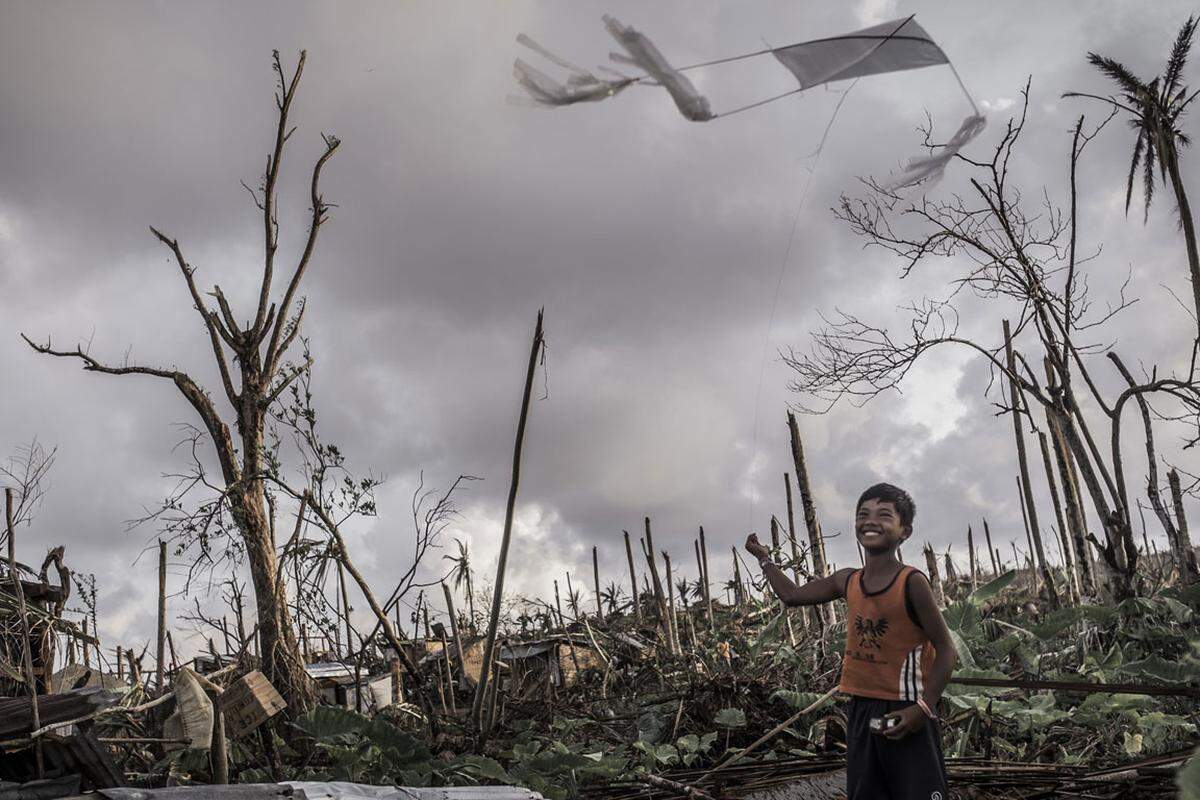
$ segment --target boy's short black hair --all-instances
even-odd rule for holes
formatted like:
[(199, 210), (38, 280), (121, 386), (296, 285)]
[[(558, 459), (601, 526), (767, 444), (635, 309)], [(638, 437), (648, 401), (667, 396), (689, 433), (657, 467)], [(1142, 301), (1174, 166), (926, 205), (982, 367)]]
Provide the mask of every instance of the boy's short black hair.
[(905, 490), (888, 483), (878, 483), (865, 490), (858, 499), (856, 506), (856, 511), (868, 500), (872, 499), (884, 502), (890, 502), (895, 508), (900, 518), (901, 524), (907, 527), (912, 525), (915, 517), (916, 508), (913, 499)]

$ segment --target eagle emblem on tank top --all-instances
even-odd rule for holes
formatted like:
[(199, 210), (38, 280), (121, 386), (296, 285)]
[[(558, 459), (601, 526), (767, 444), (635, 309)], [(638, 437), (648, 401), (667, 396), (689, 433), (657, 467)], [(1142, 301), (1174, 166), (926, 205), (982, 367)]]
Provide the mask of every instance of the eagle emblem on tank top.
[(854, 632), (858, 638), (858, 646), (862, 649), (872, 649), (877, 650), (881, 649), (880, 641), (886, 633), (889, 624), (886, 617), (876, 620), (868, 618), (864, 620), (861, 614), (856, 614), (854, 624)]

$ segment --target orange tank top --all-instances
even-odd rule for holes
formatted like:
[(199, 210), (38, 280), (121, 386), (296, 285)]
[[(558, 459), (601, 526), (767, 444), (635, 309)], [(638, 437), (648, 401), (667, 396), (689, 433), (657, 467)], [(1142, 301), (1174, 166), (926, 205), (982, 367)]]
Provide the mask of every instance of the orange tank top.
[(846, 583), (847, 621), (846, 645), (839, 691), (851, 695), (881, 699), (915, 702), (924, 692), (923, 679), (929, 674), (935, 654), (934, 648), (925, 632), (910, 616), (905, 599), (905, 585), (915, 568), (904, 565), (887, 587), (869, 594), (863, 589), (861, 568), (852, 573)]

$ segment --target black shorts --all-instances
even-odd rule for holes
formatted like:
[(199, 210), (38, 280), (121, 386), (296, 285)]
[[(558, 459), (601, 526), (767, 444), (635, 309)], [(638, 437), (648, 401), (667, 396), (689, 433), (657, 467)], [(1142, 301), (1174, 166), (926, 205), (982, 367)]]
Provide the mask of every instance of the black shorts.
[(936, 722), (928, 721), (922, 730), (901, 739), (892, 740), (870, 730), (870, 719), (913, 705), (911, 702), (852, 697), (847, 714), (847, 800), (949, 800), (939, 728)]

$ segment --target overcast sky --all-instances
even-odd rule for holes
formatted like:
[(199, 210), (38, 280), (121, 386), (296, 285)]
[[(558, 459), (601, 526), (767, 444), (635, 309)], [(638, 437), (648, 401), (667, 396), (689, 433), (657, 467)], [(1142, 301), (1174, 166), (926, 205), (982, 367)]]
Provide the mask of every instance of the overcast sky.
[[(898, 261), (858, 240), (828, 210), (865, 175), (886, 175), (918, 152), (925, 113), (947, 135), (970, 110), (946, 67), (865, 79), (847, 97), (819, 159), (811, 156), (845, 86), (817, 90), (706, 125), (685, 121), (662, 89), (638, 86), (607, 102), (543, 111), (509, 103), (514, 57), (556, 70), (514, 41), (521, 31), (577, 64), (604, 64), (614, 44), (599, 20), (606, 11), (643, 31), (678, 65), (845, 32), (912, 13), (946, 51), (990, 120), (972, 152), (988, 153), (1032, 75), (1031, 119), (1014, 168), (1027, 197), (1063, 200), (1070, 130), (1079, 112), (1103, 113), (1062, 91), (1109, 91), (1084, 58), (1089, 49), (1113, 55), (1147, 78), (1161, 69), (1174, 34), (1193, 8), (1184, 2), (973, 3), (660, 2), (88, 3), (0, 1), (0, 354), (7, 378), (0, 396), (0, 455), (36, 438), (59, 451), (45, 503), (19, 543), (21, 558), (38, 562), (45, 548), (64, 543), (69, 566), (97, 574), (101, 631), (110, 644), (144, 641), (153, 631), (155, 569), (141, 554), (156, 530), (124, 525), (169, 489), (163, 475), (182, 468), (176, 423), (197, 421), (177, 390), (164, 380), (84, 374), (77, 363), (33, 354), (18, 333), (68, 346), (83, 340), (100, 359), (181, 367), (219, 391), (206, 339), (176, 268), (147, 226), (178, 238), (203, 290), (219, 282), (242, 317), (250, 315), (261, 264), (261, 219), (239, 181), (256, 185), (274, 132), (272, 48), (289, 68), (308, 49), (280, 191), (281, 263), (292, 263), (305, 230), (308, 174), (326, 131), (344, 140), (322, 183), (333, 210), (305, 284), (320, 424), (358, 471), (385, 475), (377, 518), (355, 529), (350, 550), (382, 594), (405, 567), (413, 533), (408, 504), (422, 472), (427, 486), (447, 487), (459, 473), (483, 477), (458, 497), (462, 516), (446, 537), (469, 540), (484, 585), (498, 550), (524, 364), (537, 308), (545, 305), (548, 359), (528, 428), (509, 579), (513, 593), (544, 594), (567, 572), (587, 586), (591, 545), (599, 545), (602, 580), (627, 580), (621, 533), (653, 518), (656, 541), (692, 574), (691, 539), (704, 524), (719, 577), (729, 569), (729, 548), (784, 513), (783, 473), (792, 471), (785, 426), (789, 373), (778, 350), (805, 347), (820, 312), (841, 308), (869, 319), (897, 320), (896, 308), (913, 297), (943, 293), (956, 265), (936, 262), (901, 281)], [(1014, 486), (1016, 458), (1010, 418), (994, 416), (985, 365), (947, 349), (910, 374), (903, 392), (800, 421), (825, 532), (848, 531), (857, 493), (880, 479), (907, 486), (918, 502), (916, 537), (964, 553), (965, 528), (986, 516), (997, 539), (1025, 541)], [(1082, 172), (1081, 241), (1105, 250), (1087, 269), (1097, 304), (1112, 299), (1126, 275), (1139, 302), (1104, 333), (1129, 364), (1179, 366), (1194, 325), (1166, 290), (1189, 297), (1183, 251), (1164, 188), (1147, 225), (1122, 211), (1130, 132), (1115, 123), (1094, 143)], [(769, 57), (692, 74), (718, 112), (789, 89), (793, 78)], [(1009, 307), (965, 302), (963, 328), (993, 345)], [(849, 535), (829, 542), (833, 562), (858, 564)], [(955, 165), (935, 192), (961, 191), (967, 174)], [(779, 280), (802, 190), (809, 181), (789, 257)], [(1185, 183), (1197, 190), (1192, 154), (1185, 154)], [(187, 564), (175, 562), (171, 590), (178, 593)], [(172, 614), (185, 610), (192, 598), (173, 596)], [(1168, 440), (1163, 455), (1187, 466)]]

